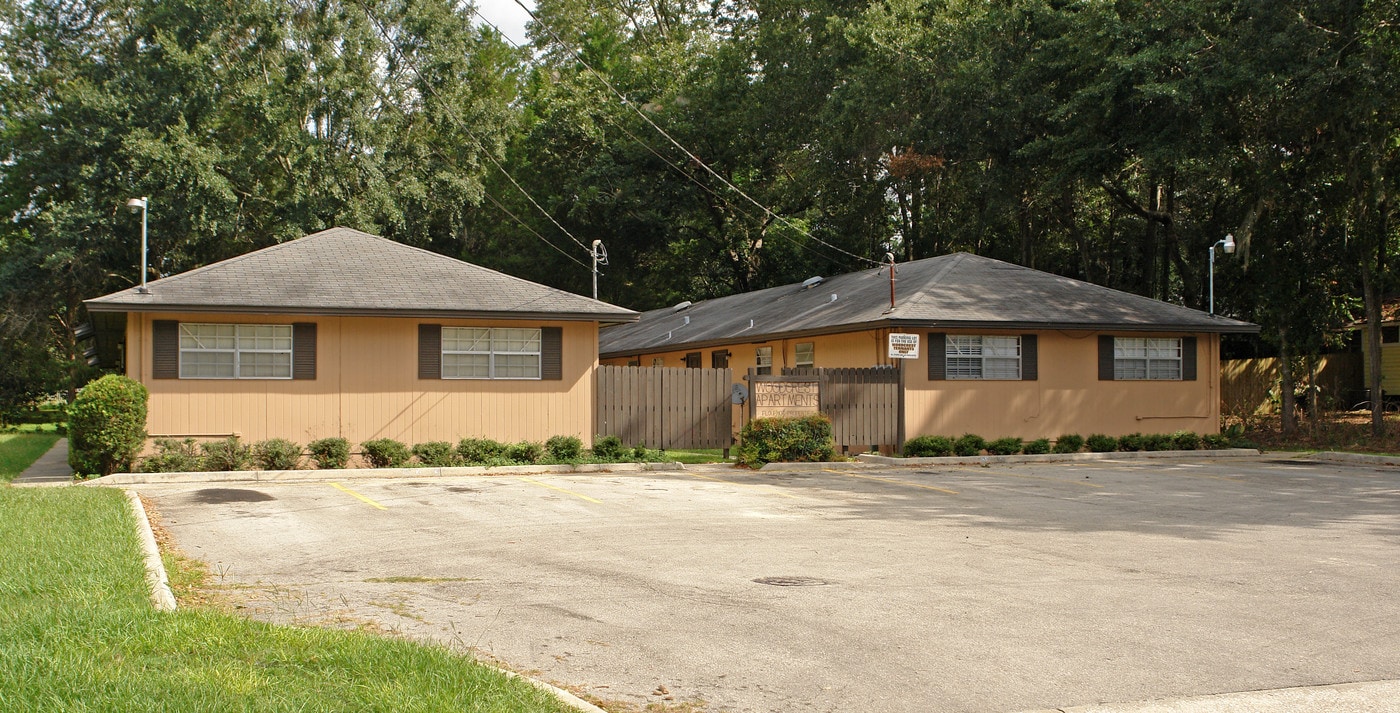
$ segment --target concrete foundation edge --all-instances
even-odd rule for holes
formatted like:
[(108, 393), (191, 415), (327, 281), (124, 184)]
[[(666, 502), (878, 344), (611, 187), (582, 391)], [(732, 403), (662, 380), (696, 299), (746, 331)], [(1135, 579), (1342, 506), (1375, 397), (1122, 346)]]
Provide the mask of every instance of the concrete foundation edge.
[(176, 601), (170, 588), (167, 574), (146, 512), (138, 494), (134, 491), (128, 489), (126, 493), (137, 521), (138, 535), (142, 548), (146, 572), (146, 580), (151, 592), (151, 600), (154, 607), (161, 611), (173, 611), (177, 609)]

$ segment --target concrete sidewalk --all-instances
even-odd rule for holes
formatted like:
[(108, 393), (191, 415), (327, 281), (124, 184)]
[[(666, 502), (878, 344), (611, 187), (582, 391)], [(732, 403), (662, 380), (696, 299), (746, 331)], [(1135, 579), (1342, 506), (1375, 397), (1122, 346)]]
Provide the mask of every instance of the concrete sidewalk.
[(59, 439), (56, 444), (11, 482), (16, 485), (42, 485), (71, 484), (73, 472), (68, 463), (68, 439)]

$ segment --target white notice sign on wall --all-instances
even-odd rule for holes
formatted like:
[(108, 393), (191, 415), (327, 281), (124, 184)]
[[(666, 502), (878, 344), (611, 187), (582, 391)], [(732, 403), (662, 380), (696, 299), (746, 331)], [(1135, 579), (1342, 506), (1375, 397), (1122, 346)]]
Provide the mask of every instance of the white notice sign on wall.
[(889, 333), (888, 338), (888, 357), (892, 359), (917, 359), (919, 355), (919, 334)]

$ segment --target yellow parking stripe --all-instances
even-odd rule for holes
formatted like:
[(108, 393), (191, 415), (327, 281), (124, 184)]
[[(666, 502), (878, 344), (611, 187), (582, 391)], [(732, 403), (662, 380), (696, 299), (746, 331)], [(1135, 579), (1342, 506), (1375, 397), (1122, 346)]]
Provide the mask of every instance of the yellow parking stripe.
[(387, 509), (385, 506), (369, 498), (346, 487), (337, 482), (331, 482), (331, 486), (348, 494), (376, 508), (383, 510)]
[(1077, 480), (1066, 479), (1015, 473), (999, 470), (995, 470), (980, 468), (975, 469), (965, 467), (957, 469), (970, 473), (979, 473), (1027, 479), (1030, 479), (1071, 484), (1094, 488), (1103, 488), (1103, 485)]
[(602, 504), (602, 501), (562, 488), (538, 481), (528, 478), (519, 478), (520, 481), (549, 489), (559, 491), (567, 494), (595, 504)]
[(855, 478), (879, 481), (911, 487), (935, 491), (956, 496), (958, 492), (953, 490), (888, 478), (850, 473), (832, 469), (822, 469), (826, 472), (845, 476)]
[(798, 499), (797, 496), (792, 495), (770, 485), (762, 484), (757, 484), (741, 483), (690, 472), (684, 474), (698, 478), (743, 487), (766, 489), (778, 495), (789, 498)]

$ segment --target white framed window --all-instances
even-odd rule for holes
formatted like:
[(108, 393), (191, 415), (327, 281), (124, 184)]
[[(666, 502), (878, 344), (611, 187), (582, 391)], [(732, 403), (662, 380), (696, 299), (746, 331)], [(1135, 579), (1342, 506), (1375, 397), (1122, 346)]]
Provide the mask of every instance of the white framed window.
[(1021, 337), (1015, 336), (947, 335), (945, 351), (946, 378), (952, 380), (1018, 380), (1022, 378), (1021, 347)]
[(518, 328), (442, 327), (442, 379), (541, 379), (541, 328)]
[(1182, 380), (1182, 338), (1156, 338), (1114, 337), (1114, 380)]
[(773, 358), (772, 346), (763, 346), (756, 349), (756, 374), (761, 375), (772, 375)]
[(292, 379), (293, 325), (257, 325), (180, 323), (179, 328), (179, 378), (184, 379)]
[(797, 343), (795, 346), (795, 366), (801, 368), (810, 368), (814, 367), (814, 343), (809, 342), (805, 343)]

